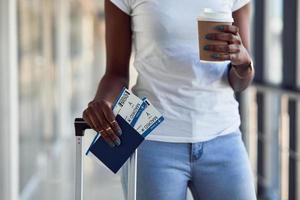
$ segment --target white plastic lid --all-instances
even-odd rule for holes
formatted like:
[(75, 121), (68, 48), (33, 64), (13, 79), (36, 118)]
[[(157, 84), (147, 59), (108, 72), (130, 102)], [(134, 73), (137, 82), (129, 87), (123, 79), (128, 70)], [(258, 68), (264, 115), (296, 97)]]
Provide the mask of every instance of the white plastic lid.
[(216, 11), (212, 9), (208, 8), (205, 8), (201, 14), (198, 18), (199, 21), (204, 21), (221, 22), (233, 22), (232, 13), (230, 12)]

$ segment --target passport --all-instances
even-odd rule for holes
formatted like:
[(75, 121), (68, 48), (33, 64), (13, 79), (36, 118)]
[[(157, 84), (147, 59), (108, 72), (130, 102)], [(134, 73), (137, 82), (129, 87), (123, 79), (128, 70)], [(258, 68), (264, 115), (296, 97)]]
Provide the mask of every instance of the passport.
[(127, 160), (134, 152), (137, 147), (143, 142), (145, 138), (140, 134), (127, 122), (119, 115), (117, 115), (116, 120), (122, 130), (122, 135), (118, 137), (120, 138), (121, 142), (120, 146), (110, 147), (106, 142), (101, 136), (91, 145), (89, 151), (95, 156), (106, 166), (113, 172), (116, 174), (123, 165)]

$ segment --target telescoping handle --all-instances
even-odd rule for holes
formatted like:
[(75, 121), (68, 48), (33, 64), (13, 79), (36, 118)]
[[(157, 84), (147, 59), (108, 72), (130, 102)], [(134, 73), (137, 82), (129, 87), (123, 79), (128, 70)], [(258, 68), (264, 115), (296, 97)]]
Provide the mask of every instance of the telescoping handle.
[[(76, 156), (75, 177), (75, 200), (83, 200), (83, 162), (82, 157), (83, 153), (82, 148), (82, 138), (84, 135), (85, 130), (90, 129), (92, 128), (81, 118), (76, 118), (74, 124), (75, 128), (76, 144)], [(137, 176), (137, 150), (135, 150), (135, 151), (128, 160), (128, 177), (127, 200), (136, 200)]]
[(76, 118), (74, 123), (75, 127), (75, 136), (84, 136), (84, 131), (87, 129), (91, 129), (91, 127), (83, 120), (85, 119), (80, 118)]
[(76, 150), (75, 177), (75, 200), (83, 200), (83, 168), (82, 153), (83, 155), (82, 146), (82, 138), (86, 129), (90, 129), (91, 127), (81, 118), (76, 118), (74, 124), (75, 128), (76, 144)]

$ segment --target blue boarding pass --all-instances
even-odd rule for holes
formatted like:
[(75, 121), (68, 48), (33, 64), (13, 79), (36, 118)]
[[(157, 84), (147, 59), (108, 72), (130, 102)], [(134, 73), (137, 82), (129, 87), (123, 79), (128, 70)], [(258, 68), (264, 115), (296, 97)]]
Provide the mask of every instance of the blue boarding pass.
[(144, 98), (145, 107), (139, 117), (135, 123), (134, 128), (139, 133), (144, 137), (145, 137), (151, 133), (164, 119), (161, 113), (152, 105), (148, 99)]

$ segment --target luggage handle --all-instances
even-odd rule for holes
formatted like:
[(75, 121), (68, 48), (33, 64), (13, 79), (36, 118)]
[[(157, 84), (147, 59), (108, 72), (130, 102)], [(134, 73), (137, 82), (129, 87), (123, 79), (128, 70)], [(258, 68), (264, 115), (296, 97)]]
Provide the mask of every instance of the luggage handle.
[[(75, 200), (83, 200), (83, 176), (82, 147), (82, 138), (84, 135), (86, 130), (91, 128), (84, 120), (83, 118), (76, 118), (74, 124), (75, 128), (76, 144), (76, 148), (75, 179)], [(127, 200), (136, 200), (136, 184), (137, 180), (136, 179), (137, 173), (136, 168), (137, 170), (137, 150), (135, 150), (135, 151), (128, 161), (129, 162), (128, 169), (128, 183), (127, 196)]]
[(83, 200), (83, 170), (82, 153), (83, 155), (82, 146), (82, 138), (86, 129), (91, 129), (91, 127), (81, 118), (76, 118), (74, 124), (75, 128), (76, 144), (76, 149), (75, 168), (75, 200)]
[(75, 124), (75, 136), (84, 136), (84, 131), (87, 129), (91, 129), (91, 127), (85, 122), (83, 118), (76, 118), (75, 121), (74, 126)]

